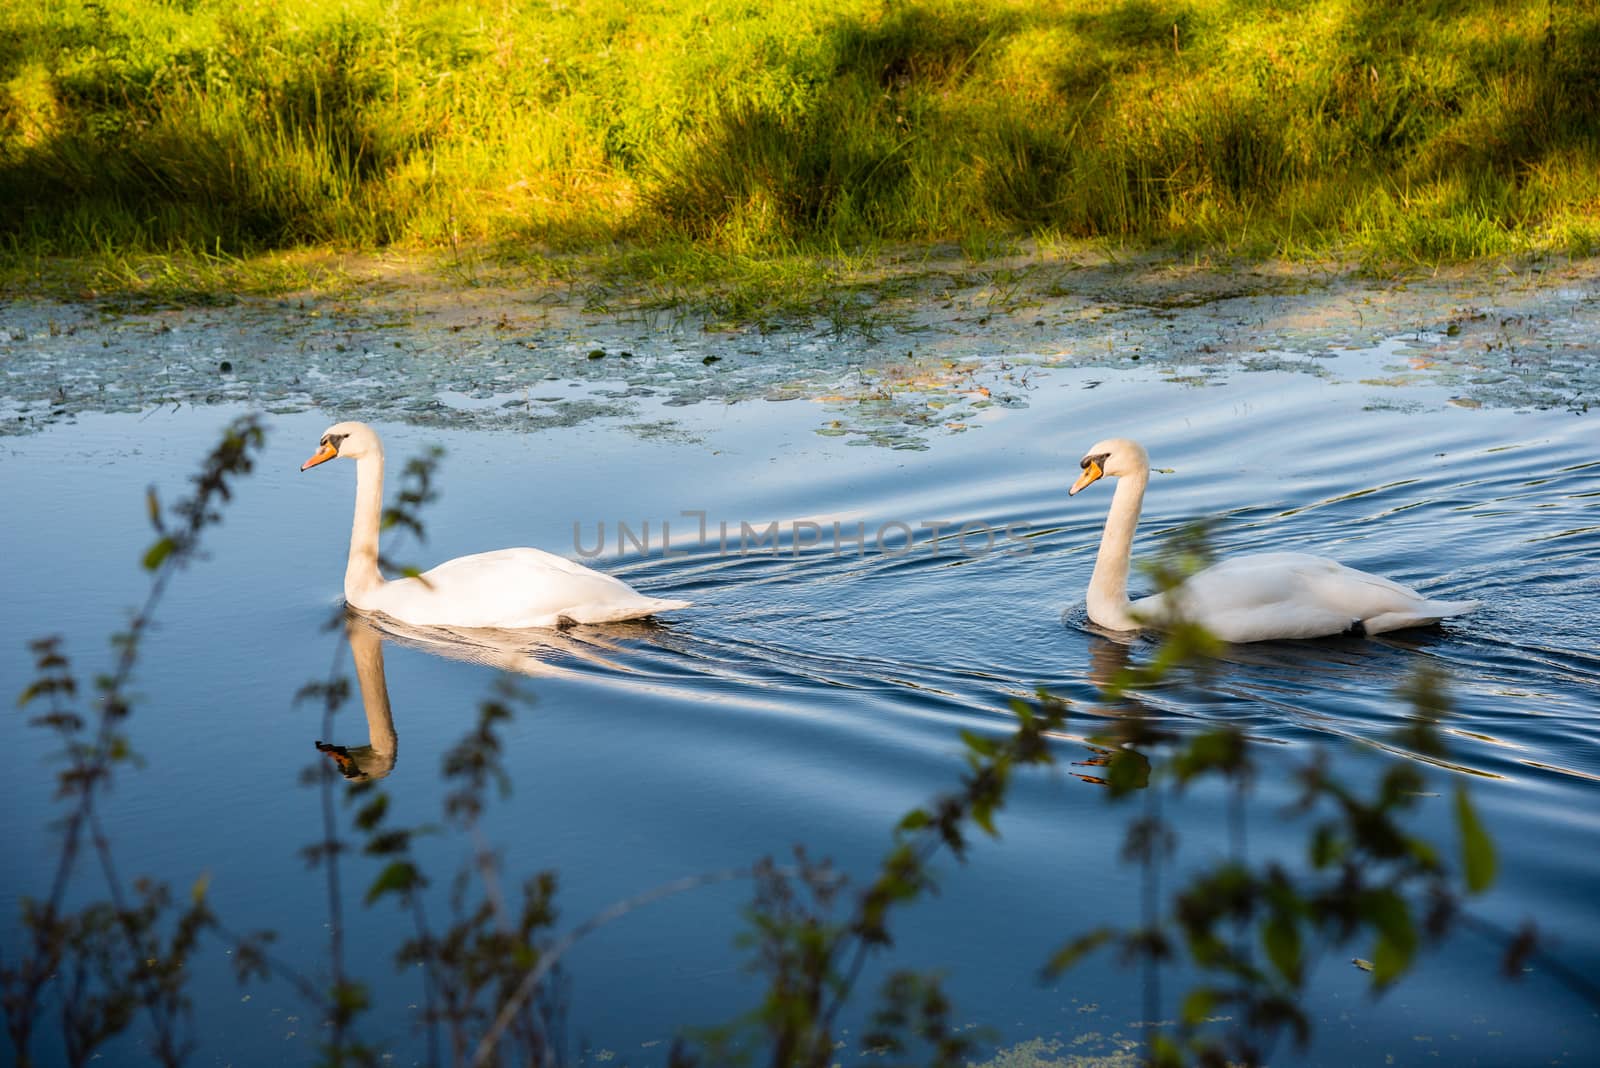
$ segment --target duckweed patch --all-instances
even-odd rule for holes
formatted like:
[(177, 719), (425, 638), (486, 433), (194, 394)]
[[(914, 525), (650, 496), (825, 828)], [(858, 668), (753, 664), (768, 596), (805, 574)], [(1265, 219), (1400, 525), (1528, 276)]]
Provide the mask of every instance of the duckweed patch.
[(870, 310), (875, 329), (839, 331), (825, 317), (731, 327), (715, 316), (680, 315), (667, 322), (639, 315), (637, 306), (590, 311), (576, 288), (478, 287), (466, 292), (434, 285), (370, 284), (331, 298), (241, 300), (198, 307), (132, 307), (123, 302), (15, 302), (0, 310), (0, 434), (24, 433), (83, 412), (132, 412), (168, 405), (248, 404), (275, 413), (313, 409), (423, 425), (535, 430), (620, 418), (636, 433), (659, 438), (677, 433), (672, 410), (705, 403), (806, 402), (818, 405), (817, 433), (893, 448), (921, 449), (934, 435), (972, 432), (1017, 407), (1064, 368), (1133, 371), (1184, 388), (1204, 387), (1240, 373), (1293, 372), (1372, 387), (1375, 407), (1406, 410), (1443, 405), (1562, 408), (1581, 413), (1600, 401), (1600, 261), (1584, 261), (1524, 274), (1475, 270), (1403, 282), (1317, 277), (1294, 267), (1223, 271), (1151, 262), (1136, 264), (1043, 264), (1021, 275), (1002, 303), (995, 302), (995, 271), (924, 265), (918, 274), (888, 268), (882, 287), (852, 290), (851, 300)]

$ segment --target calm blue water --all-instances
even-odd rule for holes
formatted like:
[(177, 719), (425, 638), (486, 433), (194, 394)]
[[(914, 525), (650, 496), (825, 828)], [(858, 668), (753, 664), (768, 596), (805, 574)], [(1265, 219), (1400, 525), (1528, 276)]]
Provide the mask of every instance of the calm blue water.
[[(1417, 385), (1393, 408), (1333, 358), (1330, 378), (1274, 371), (1217, 375), (1203, 388), (1166, 381), (1153, 369), (1059, 369), (1030, 382), (1026, 408), (987, 408), (966, 433), (931, 435), (926, 452), (851, 447), (849, 437), (818, 435), (819, 409), (808, 401), (659, 407), (682, 432), (641, 435), (611, 417), (534, 433), (441, 430), (380, 422), (392, 463), (435, 442), (448, 450), (426, 547), (401, 553), (424, 565), (476, 550), (525, 543), (576, 556), (605, 523), (608, 553), (595, 563), (650, 593), (696, 602), (657, 625), (577, 630), (554, 639), (438, 649), (423, 634), (381, 639), (398, 756), (386, 781), (401, 823), (438, 818), (440, 756), (467, 728), (500, 667), (522, 673), (535, 701), (506, 731), (515, 792), (487, 820), (509, 873), (558, 870), (563, 929), (615, 901), (667, 881), (806, 846), (865, 878), (901, 813), (954, 783), (962, 768), (957, 730), (1004, 731), (1006, 699), (1044, 685), (1076, 702), (1055, 771), (1023, 775), (1000, 821), (1003, 839), (979, 843), (968, 866), (941, 865), (941, 893), (901, 916), (893, 965), (946, 969), (959, 1020), (987, 1026), (1004, 1045), (1040, 1036), (1106, 1054), (1140, 1035), (1138, 977), (1102, 960), (1045, 987), (1035, 977), (1048, 949), (1095, 924), (1137, 919), (1139, 873), (1118, 860), (1128, 807), (1091, 782), (1097, 684), (1150, 646), (1114, 643), (1084, 627), (1081, 605), (1110, 488), (1065, 496), (1084, 447), (1112, 433), (1139, 437), (1157, 465), (1136, 552), (1187, 520), (1217, 514), (1217, 550), (1310, 549), (1484, 609), (1439, 629), (1379, 638), (1236, 648), (1203, 680), (1179, 680), (1140, 699), (1181, 733), (1232, 722), (1257, 739), (1263, 774), (1248, 819), (1251, 854), (1292, 858), (1302, 846), (1279, 810), (1294, 794), (1288, 770), (1320, 748), (1353, 780), (1377, 774), (1406, 709), (1391, 695), (1420, 662), (1442, 669), (1454, 700), (1451, 768), (1433, 768), (1419, 827), (1452, 846), (1451, 790), (1468, 780), (1500, 853), (1500, 881), (1472, 908), (1507, 927), (1534, 918), (1571, 968), (1600, 975), (1600, 571), (1600, 435), (1592, 413), (1446, 405), (1445, 393)], [(324, 624), (338, 605), (355, 472), (346, 463), (298, 473), (325, 424), (359, 413), (310, 411), (273, 417), (268, 451), (211, 541), (211, 559), (176, 580), (140, 672), (134, 737), (147, 765), (120, 776), (104, 816), (124, 866), (185, 885), (207, 872), (216, 908), (234, 929), (277, 928), (280, 954), (314, 970), (327, 941), (324, 883), (297, 856), (320, 832), (317, 794), (297, 782), (323, 732), (317, 710), (291, 704), (296, 688), (350, 658)], [(0, 577), (6, 595), (0, 676), (14, 692), (32, 675), (25, 639), (59, 632), (85, 674), (106, 664), (105, 638), (140, 595), (146, 483), (174, 495), (234, 408), (187, 408), (79, 418), (0, 445), (9, 512)], [(1537, 969), (1512, 985), (1498, 977), (1496, 946), (1461, 935), (1380, 1000), (1345, 954), (1324, 954), (1312, 980), (1313, 1063), (1590, 1063), (1600, 1032), (1596, 1011)], [(583, 941), (568, 960), (574, 1050), (651, 1064), (681, 1028), (721, 1024), (757, 996), (732, 944), (749, 887), (728, 883), (654, 903)], [(273, 1064), (309, 1061), (320, 1028), (285, 984), (235, 989), (215, 944), (199, 968), (198, 1063)], [(6, 813), (0, 916), (43, 887), (51, 851), (51, 741), (14, 713), (0, 721), (0, 770)], [(388, 905), (364, 911), (351, 889), (347, 915), (354, 967), (383, 1005), (368, 1029), (408, 1064), (421, 1053), (410, 1023), (417, 988), (391, 964), (408, 924)], [(1184, 864), (1205, 863), (1226, 851), (1225, 798), (1201, 789), (1173, 808)], [(1002, 533), (989, 554), (932, 551), (926, 524), (983, 522)], [(718, 551), (720, 522), (785, 525), (780, 553)], [(464, 857), (464, 843), (444, 837), (422, 847), (441, 877)], [(368, 741), (359, 704), (338, 719), (331, 740), (353, 746)], [(875, 533), (896, 522), (913, 529), (911, 551), (879, 551)], [(615, 551), (618, 522), (637, 533), (650, 522), (650, 552)], [(791, 520), (817, 521), (822, 544), (794, 548)], [(865, 550), (833, 544), (833, 522), (868, 532)], [(672, 523), (672, 557), (660, 552), (661, 521)]]

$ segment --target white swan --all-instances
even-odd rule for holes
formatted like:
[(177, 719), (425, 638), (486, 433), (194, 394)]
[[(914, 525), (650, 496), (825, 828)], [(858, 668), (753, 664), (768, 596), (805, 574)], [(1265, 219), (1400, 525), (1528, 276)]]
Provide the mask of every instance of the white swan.
[(1171, 591), (1130, 602), (1126, 590), (1132, 542), (1149, 476), (1149, 459), (1144, 447), (1129, 439), (1113, 438), (1095, 443), (1081, 461), (1082, 473), (1068, 492), (1072, 496), (1105, 475), (1118, 479), (1087, 594), (1088, 618), (1111, 630), (1135, 630), (1146, 625), (1158, 627), (1181, 619), (1201, 624), (1218, 638), (1235, 643), (1328, 636), (1351, 632), (1371, 635), (1421, 625), (1474, 610), (1479, 602), (1433, 600), (1391, 580), (1347, 567), (1323, 557), (1292, 552), (1253, 554), (1233, 558), (1196, 573)]
[(382, 509), (383, 451), (377, 432), (362, 422), (342, 422), (325, 430), (317, 452), (301, 466), (302, 471), (340, 456), (357, 461), (356, 505), (344, 588), (345, 599), (352, 608), (382, 614), (411, 625), (509, 629), (558, 626), (565, 622), (598, 623), (632, 619), (687, 606), (689, 602), (646, 597), (619, 580), (537, 548), (504, 549), (452, 559), (416, 577), (386, 582), (378, 569), (378, 548)]

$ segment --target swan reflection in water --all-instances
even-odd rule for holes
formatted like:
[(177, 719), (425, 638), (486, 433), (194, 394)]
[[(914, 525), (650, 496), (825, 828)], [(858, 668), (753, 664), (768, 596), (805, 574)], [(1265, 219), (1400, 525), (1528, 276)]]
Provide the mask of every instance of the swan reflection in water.
[[(377, 779), (392, 773), (398, 744), (384, 673), (383, 642), (390, 641), (441, 656), (530, 677), (580, 677), (595, 684), (706, 698), (706, 678), (734, 683), (741, 702), (764, 700), (756, 695), (790, 687), (813, 691), (818, 684), (911, 686), (975, 710), (998, 710), (1008, 697), (1032, 694), (1034, 681), (987, 670), (979, 679), (935, 665), (844, 656), (810, 656), (773, 645), (709, 639), (649, 619), (546, 630), (496, 630), (414, 626), (352, 611), (345, 622), (368, 726), (368, 744), (351, 747), (319, 741), (316, 745), (353, 781)], [(1113, 720), (1136, 716), (1237, 722), (1240, 711), (1249, 710), (1242, 724), (1254, 736), (1249, 720), (1263, 715), (1294, 718), (1304, 727), (1389, 748), (1367, 731), (1312, 712), (1296, 699), (1313, 678), (1320, 688), (1371, 693), (1375, 676), (1391, 675), (1390, 692), (1403, 680), (1416, 655), (1440, 639), (1423, 631), (1403, 638), (1341, 639), (1228, 647), (1195, 677), (1186, 672), (1153, 689), (1127, 689), (1109, 701), (1102, 694), (1129, 666), (1147, 658), (1159, 644), (1148, 636), (1104, 629), (1081, 617), (1081, 611), (1065, 615), (1065, 623), (1086, 632), (1088, 659), (1083, 672), (1061, 692), (1073, 700), (1075, 713)], [(1110, 732), (1064, 733), (1062, 739), (1087, 748), (1072, 774), (1092, 785), (1107, 785), (1102, 770), (1116, 752), (1094, 736)], [(1137, 786), (1148, 780), (1148, 760), (1136, 753), (1143, 772), (1132, 777)], [(781, 698), (769, 704), (776, 711), (791, 707)], [(1270, 734), (1259, 741), (1284, 744)]]
[[(1119, 682), (1132, 663), (1132, 650), (1138, 645), (1151, 643), (1138, 632), (1115, 631), (1086, 620), (1083, 626), (1088, 632), (1088, 649), (1087, 680), (1103, 695), (1114, 684)], [(1126, 744), (1114, 747), (1099, 744), (1087, 738), (1074, 739), (1086, 747), (1089, 754), (1086, 759), (1072, 762), (1073, 768), (1108, 768), (1119, 751), (1132, 761), (1132, 771), (1124, 785), (1132, 789), (1142, 789), (1149, 785), (1151, 767), (1149, 758)], [(1092, 704), (1093, 714), (1117, 719), (1156, 715), (1156, 711), (1142, 700), (1138, 691), (1128, 688), (1114, 698), (1104, 697)], [(1071, 771), (1073, 776), (1088, 784), (1108, 787), (1112, 784), (1105, 777), (1090, 772)]]
[[(1241, 728), (1252, 744), (1291, 745), (1294, 727), (1420, 763), (1480, 777), (1501, 778), (1503, 774), (1484, 766), (1494, 750), (1512, 746), (1499, 738), (1447, 722), (1439, 726), (1446, 734), (1470, 739), (1479, 749), (1458, 751), (1447, 758), (1406, 747), (1393, 737), (1395, 703), (1420, 670), (1451, 645), (1452, 638), (1436, 626), (1370, 638), (1339, 636), (1315, 640), (1228, 644), (1215, 654), (1193, 664), (1154, 687), (1122, 690), (1114, 699), (1095, 701), (1097, 715), (1192, 719), (1201, 727), (1230, 722)], [(1125, 672), (1159, 647), (1152, 638), (1107, 629), (1067, 613), (1063, 620), (1086, 631), (1089, 654), (1087, 679), (1100, 693), (1126, 679)], [(1330, 697), (1349, 710), (1341, 717), (1327, 710)], [(1313, 690), (1322, 696), (1315, 703), (1305, 699)], [(1105, 764), (1104, 759), (1090, 759), (1089, 765)]]
[(314, 746), (332, 760), (347, 779), (358, 782), (384, 778), (393, 770), (397, 755), (397, 738), (384, 667), (383, 642), (391, 641), (441, 656), (533, 677), (551, 677), (578, 673), (566, 662), (620, 672), (630, 670), (611, 655), (621, 651), (624, 639), (660, 639), (671, 632), (664, 626), (648, 621), (633, 621), (549, 630), (502, 630), (412, 626), (384, 617), (348, 611), (345, 624), (368, 730), (367, 745), (347, 746), (318, 740)]
[(397, 753), (397, 740), (385, 675), (381, 640), (377, 631), (369, 622), (352, 613), (346, 616), (346, 632), (354, 663), (358, 685), (367, 722), (369, 740), (367, 745), (348, 747), (318, 740), (315, 744), (317, 750), (328, 756), (347, 779), (360, 782), (385, 778), (394, 767)]
[[(1390, 671), (1394, 676), (1391, 689), (1400, 687), (1413, 656), (1440, 638), (1425, 631), (1412, 631), (1405, 637), (1385, 635), (1377, 639), (1339, 637), (1310, 642), (1275, 642), (1227, 645), (1216, 655), (1192, 663), (1157, 686), (1131, 686), (1140, 666), (1156, 653), (1160, 641), (1143, 633), (1114, 630), (1068, 612), (1063, 621), (1086, 632), (1088, 651), (1086, 679), (1099, 695), (1085, 711), (1115, 719), (1144, 718), (1169, 721), (1174, 716), (1197, 720), (1199, 725), (1235, 722), (1240, 709), (1265, 710), (1312, 721), (1320, 731), (1387, 748), (1381, 741), (1361, 737), (1348, 728), (1327, 723), (1327, 717), (1300, 707), (1294, 696), (1314, 677), (1323, 689), (1347, 687), (1371, 689), (1374, 672)], [(1127, 785), (1139, 789), (1149, 784), (1150, 760), (1123, 742), (1115, 749), (1086, 738), (1076, 739), (1090, 751), (1088, 759), (1074, 763), (1073, 767), (1100, 768), (1108, 766), (1119, 748), (1137, 760)], [(1284, 740), (1248, 730), (1245, 736), (1257, 744), (1282, 745)], [(1109, 786), (1107, 779), (1091, 773), (1071, 772), (1080, 780), (1096, 785)]]

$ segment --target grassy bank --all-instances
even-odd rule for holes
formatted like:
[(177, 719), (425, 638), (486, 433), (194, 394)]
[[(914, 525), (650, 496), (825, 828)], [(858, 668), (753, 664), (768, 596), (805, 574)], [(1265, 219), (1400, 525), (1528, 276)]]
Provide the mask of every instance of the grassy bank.
[(15, 265), (47, 256), (228, 258), (291, 248), (490, 250), (502, 256), (620, 244), (731, 257), (829, 253), (877, 242), (1098, 239), (1293, 257), (1337, 255), (1387, 262), (1432, 262), (1520, 252), (1590, 253), (1600, 247), (1600, 7), (1592, 2), (1542, 3), (1141, 0), (767, 0), (600, 0), (516, 5), (505, 0), (201, 0), (187, 2), (35, 0), (0, 11), (0, 252)]

